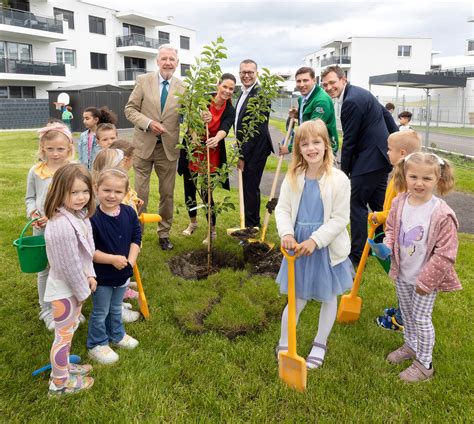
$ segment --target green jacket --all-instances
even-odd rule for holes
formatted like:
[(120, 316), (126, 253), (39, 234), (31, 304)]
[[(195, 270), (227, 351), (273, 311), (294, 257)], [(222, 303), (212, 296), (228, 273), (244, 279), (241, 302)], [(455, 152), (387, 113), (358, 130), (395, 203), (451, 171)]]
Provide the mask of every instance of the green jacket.
[[(303, 123), (310, 120), (320, 119), (326, 124), (331, 141), (333, 152), (336, 153), (338, 149), (339, 145), (338, 135), (336, 127), (336, 120), (333, 102), (329, 95), (319, 86), (315, 85), (314, 89), (310, 97), (306, 102), (303, 108), (302, 119)], [(298, 100), (298, 115), (299, 117), (299, 112), (303, 98), (301, 95)]]

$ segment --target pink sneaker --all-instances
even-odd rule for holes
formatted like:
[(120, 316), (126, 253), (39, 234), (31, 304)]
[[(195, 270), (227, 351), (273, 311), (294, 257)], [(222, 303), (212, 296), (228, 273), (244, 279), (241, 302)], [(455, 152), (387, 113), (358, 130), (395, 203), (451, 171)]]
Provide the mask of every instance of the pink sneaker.
[(139, 295), (138, 292), (130, 288), (127, 288), (124, 294), (124, 299), (137, 299)]

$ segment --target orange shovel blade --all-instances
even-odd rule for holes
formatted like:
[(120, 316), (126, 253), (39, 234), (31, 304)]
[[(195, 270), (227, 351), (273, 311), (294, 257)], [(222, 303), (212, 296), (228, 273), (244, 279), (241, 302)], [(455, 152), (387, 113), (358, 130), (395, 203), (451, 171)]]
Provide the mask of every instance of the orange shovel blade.
[(341, 297), (340, 303), (337, 314), (337, 322), (353, 322), (358, 320), (360, 316), (362, 303), (362, 299), (358, 296), (353, 297), (349, 294)]
[(297, 355), (292, 356), (287, 352), (279, 352), (279, 376), (281, 380), (285, 382), (288, 386), (297, 390), (301, 392), (305, 391), (306, 387), (307, 375), (307, 368), (305, 359)]

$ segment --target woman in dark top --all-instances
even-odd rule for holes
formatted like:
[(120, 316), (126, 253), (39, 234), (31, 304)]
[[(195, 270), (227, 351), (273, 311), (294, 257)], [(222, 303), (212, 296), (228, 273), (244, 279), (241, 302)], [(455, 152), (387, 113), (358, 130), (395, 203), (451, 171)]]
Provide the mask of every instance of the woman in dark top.
[[(227, 161), (227, 159), (224, 139), (235, 121), (235, 109), (231, 102), (231, 98), (234, 92), (236, 80), (232, 74), (226, 73), (222, 75), (217, 87), (217, 92), (212, 100), (208, 111), (202, 113), (203, 120), (208, 124), (209, 132), (209, 137), (206, 142), (206, 136), (203, 137), (203, 148), (200, 153), (196, 148), (193, 155), (198, 159), (195, 161), (188, 161), (185, 149), (182, 148), (178, 165), (178, 173), (183, 176), (185, 201), (190, 219), (188, 227), (183, 231), (183, 235), (190, 236), (197, 227), (196, 192), (196, 187), (192, 179), (192, 174), (201, 173), (206, 173), (208, 169), (202, 169), (205, 164), (206, 158), (206, 146), (210, 147), (210, 160), (211, 172), (215, 172), (216, 168), (221, 168)], [(214, 241), (216, 237), (216, 216), (212, 212), (212, 219), (211, 237)], [(221, 185), (228, 190), (230, 189), (229, 181), (227, 180)], [(203, 200), (207, 201), (207, 191), (202, 193)], [(207, 244), (207, 237), (202, 243)], [(213, 205), (213, 201), (211, 197), (211, 205)]]

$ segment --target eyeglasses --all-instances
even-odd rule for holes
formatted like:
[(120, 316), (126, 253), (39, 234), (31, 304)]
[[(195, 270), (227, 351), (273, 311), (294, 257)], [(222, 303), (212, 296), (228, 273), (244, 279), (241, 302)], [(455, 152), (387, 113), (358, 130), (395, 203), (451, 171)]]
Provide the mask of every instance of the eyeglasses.
[(245, 75), (250, 76), (252, 76), (256, 73), (253, 71), (240, 71), (240, 75), (245, 76)]

